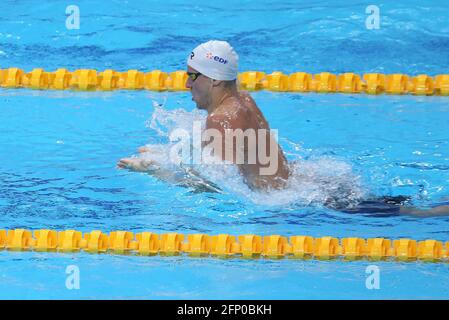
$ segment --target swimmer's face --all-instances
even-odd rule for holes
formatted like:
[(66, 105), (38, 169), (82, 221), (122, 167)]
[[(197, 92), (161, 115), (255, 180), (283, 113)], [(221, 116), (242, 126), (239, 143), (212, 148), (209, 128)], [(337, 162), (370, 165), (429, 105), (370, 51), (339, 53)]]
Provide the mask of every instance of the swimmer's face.
[[(190, 89), (192, 96), (192, 100), (197, 104), (197, 108), (202, 109), (206, 109), (210, 103), (210, 99), (212, 84), (212, 79), (206, 76), (201, 74), (201, 75), (197, 76), (195, 80), (190, 77), (189, 76), (186, 85), (187, 88)], [(198, 73), (198, 71), (188, 66), (187, 73)]]

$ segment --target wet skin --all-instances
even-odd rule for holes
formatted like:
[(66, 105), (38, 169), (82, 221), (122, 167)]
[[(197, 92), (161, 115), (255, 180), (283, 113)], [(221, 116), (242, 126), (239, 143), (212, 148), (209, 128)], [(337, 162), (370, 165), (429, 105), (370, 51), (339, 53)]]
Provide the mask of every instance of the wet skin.
[[(254, 101), (248, 93), (237, 90), (236, 86), (224, 87), (222, 81), (215, 81), (201, 74), (194, 82), (189, 77), (186, 86), (191, 90), (192, 98), (198, 108), (206, 110), (208, 114), (206, 121), (206, 129), (216, 129), (224, 138), (226, 129), (236, 130), (240, 129), (244, 131), (252, 128), (255, 133), (255, 146), (245, 142), (243, 150), (236, 147), (235, 137), (231, 152), (233, 159), (226, 159), (236, 163), (239, 155), (244, 162), (237, 163), (240, 172), (243, 176), (244, 180), (251, 189), (262, 190), (284, 188), (289, 175), (288, 163), (279, 145), (269, 134), (269, 125)], [(257, 152), (260, 142), (257, 134), (259, 129), (267, 129), (265, 144), (266, 148), (265, 153), (273, 165), (274, 170), (271, 174), (261, 173), (261, 168), (266, 168), (271, 164), (261, 163), (257, 156), (255, 163), (249, 163), (249, 152)], [(144, 171), (154, 162), (137, 158), (125, 158), (118, 161), (117, 167), (138, 171)], [(222, 138), (222, 150), (221, 159), (225, 160), (225, 140)], [(146, 147), (140, 147), (138, 152), (151, 152)], [(197, 72), (195, 69), (188, 67), (188, 72)], [(270, 145), (274, 151), (270, 155)], [(203, 146), (207, 145), (207, 141)]]
[[(189, 78), (186, 85), (190, 90), (192, 95), (192, 100), (196, 103), (198, 108), (206, 110), (208, 114), (206, 121), (206, 129), (217, 129), (224, 137), (226, 129), (240, 129), (244, 131), (247, 129), (269, 129), (269, 125), (259, 108), (249, 94), (245, 92), (238, 91), (236, 87), (224, 89), (220, 82), (201, 75), (194, 81)], [(288, 164), (284, 155), (277, 143), (272, 141), (267, 137), (267, 147), (272, 143), (276, 143), (277, 151), (275, 155), (270, 155), (270, 157), (277, 157), (278, 163), (278, 167), (275, 173), (270, 175), (260, 175), (260, 168), (264, 166), (258, 161), (254, 164), (243, 163), (238, 165), (240, 171), (249, 187), (256, 190), (281, 189), (285, 187), (289, 174)], [(405, 206), (399, 205), (399, 214), (409, 215), (419, 217), (426, 217), (445, 216), (449, 215), (449, 205), (442, 205), (428, 209), (422, 209), (411, 206)], [(136, 171), (148, 171), (150, 166), (156, 164), (149, 160), (137, 158), (123, 158), (116, 164), (120, 168), (124, 168)], [(142, 153), (152, 151), (146, 147), (142, 147), (137, 150)], [(232, 151), (234, 161), (238, 151), (234, 148)], [(187, 72), (198, 72), (189, 67)], [(244, 153), (248, 153), (248, 148), (245, 143)], [(222, 157), (224, 160), (224, 151)], [(257, 146), (259, 142), (257, 139)]]

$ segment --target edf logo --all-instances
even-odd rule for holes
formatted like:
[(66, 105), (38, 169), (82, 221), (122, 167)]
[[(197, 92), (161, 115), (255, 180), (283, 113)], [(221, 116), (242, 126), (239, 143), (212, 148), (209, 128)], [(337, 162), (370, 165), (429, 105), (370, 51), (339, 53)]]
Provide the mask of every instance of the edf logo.
[(213, 60), (218, 62), (220, 63), (227, 64), (228, 61), (218, 56), (214, 56), (212, 53), (208, 52), (206, 55), (206, 58), (209, 59), (213, 59)]

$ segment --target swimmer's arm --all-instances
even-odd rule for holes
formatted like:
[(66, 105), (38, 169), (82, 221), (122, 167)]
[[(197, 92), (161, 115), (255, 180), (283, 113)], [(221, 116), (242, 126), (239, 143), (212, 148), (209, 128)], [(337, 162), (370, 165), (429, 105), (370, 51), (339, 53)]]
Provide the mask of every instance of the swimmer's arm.
[(174, 177), (174, 172), (169, 170), (163, 169), (154, 161), (146, 159), (138, 158), (122, 158), (117, 164), (118, 169), (126, 169), (137, 172), (143, 172), (148, 173), (162, 180), (169, 181)]
[[(170, 170), (165, 169), (160, 166), (156, 160), (142, 158), (138, 157), (136, 158), (122, 158), (117, 164), (118, 169), (128, 169), (132, 171), (139, 172), (145, 172), (150, 174), (162, 180), (167, 180), (167, 178), (173, 176), (174, 172)], [(138, 148), (137, 151), (141, 154), (150, 153), (155, 151), (146, 145), (145, 145)]]
[(117, 164), (118, 169), (126, 169), (137, 172), (141, 172), (149, 174), (156, 178), (169, 183), (188, 187), (192, 187), (198, 190), (213, 192), (220, 192), (220, 189), (212, 183), (202, 178), (200, 174), (194, 170), (188, 167), (181, 167), (182, 170), (170, 170), (163, 168), (155, 161), (141, 158), (122, 158)]
[(239, 93), (240, 98), (250, 102), (254, 104), (256, 104), (254, 100), (251, 96), (248, 91), (243, 91), (241, 90), (237, 93)]
[[(254, 108), (253, 109), (262, 120), (268, 124), (268, 122), (263, 114), (258, 107), (255, 101), (247, 91), (239, 91), (239, 93), (240, 99), (247, 103), (249, 102)], [(269, 125), (268, 128), (269, 130)]]
[[(237, 150), (235, 141), (234, 140), (230, 147), (225, 141), (226, 133), (226, 129), (234, 130), (239, 129), (245, 130), (246, 128), (244, 120), (237, 117), (223, 114), (213, 114), (208, 117), (206, 121), (206, 129), (210, 129), (215, 130), (221, 135), (221, 161), (227, 160), (232, 163), (236, 163), (237, 156), (236, 158)], [(211, 138), (210, 143), (216, 143)], [(207, 145), (208, 141), (203, 145), (203, 147)], [(241, 171), (241, 165), (238, 165), (238, 166)], [(232, 160), (230, 157), (232, 154)]]
[[(157, 164), (155, 160), (150, 160), (142, 159), (141, 163), (142, 164), (133, 170), (134, 171), (154, 171), (163, 172), (163, 176), (167, 176), (169, 172), (172, 173), (172, 171), (166, 170), (164, 171), (162, 168), (158, 167), (156, 169)], [(184, 166), (183, 167), (181, 163), (181, 166), (187, 175), (197, 177), (201, 177), (201, 176), (198, 171), (195, 170), (190, 167)], [(147, 152), (151, 152), (153, 150), (149, 147), (147, 146), (143, 146), (138, 148), (137, 147), (137, 151), (142, 154)], [(119, 163), (123, 160), (122, 158)], [(149, 167), (153, 166), (153, 168)]]

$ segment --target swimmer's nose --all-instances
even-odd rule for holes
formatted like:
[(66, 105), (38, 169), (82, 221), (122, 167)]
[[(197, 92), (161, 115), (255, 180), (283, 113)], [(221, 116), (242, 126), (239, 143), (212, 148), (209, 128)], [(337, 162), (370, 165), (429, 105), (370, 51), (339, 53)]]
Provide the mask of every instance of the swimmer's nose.
[(186, 86), (189, 90), (190, 89), (192, 88), (192, 79), (191, 81), (190, 77), (187, 79)]

